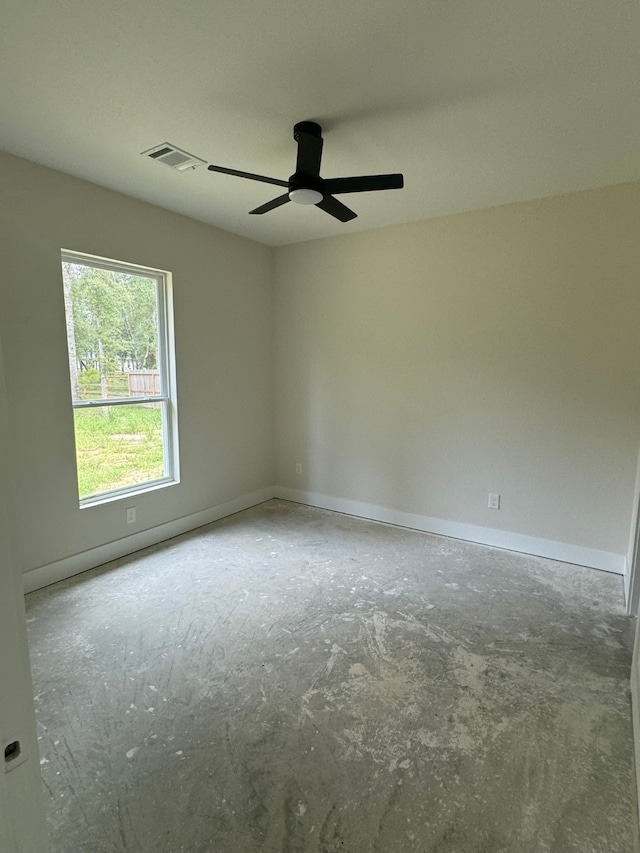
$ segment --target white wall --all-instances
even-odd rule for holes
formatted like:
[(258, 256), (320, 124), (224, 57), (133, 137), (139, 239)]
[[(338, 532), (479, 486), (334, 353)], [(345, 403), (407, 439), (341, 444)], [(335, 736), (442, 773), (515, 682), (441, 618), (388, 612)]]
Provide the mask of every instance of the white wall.
[[(35, 717), (26, 632), (24, 602), (20, 573), (12, 554), (10, 511), (11, 488), (12, 484), (2, 350), (0, 342), (0, 852), (5, 853), (45, 853), (48, 848), (35, 728)], [(4, 748), (15, 740), (20, 741), (21, 753), (12, 763), (4, 764)]]
[[(280, 248), (275, 251), (275, 345), (276, 479), (282, 494), (328, 496), (462, 524), (490, 528), (601, 552), (623, 565), (628, 548), (640, 433), (640, 186), (634, 183)], [(501, 511), (487, 509), (487, 492), (502, 494)], [(295, 462), (303, 463), (303, 476), (295, 475)]]
[(627, 572), (625, 578), (625, 597), (628, 613), (635, 616), (638, 612), (638, 602), (640, 598), (640, 575), (636, 565), (640, 557), (640, 453), (637, 464), (636, 478), (632, 506), (633, 510), (631, 518), (629, 544), (627, 554)]
[[(16, 532), (22, 567), (27, 571), (181, 517), (192, 515), (272, 485), (271, 314), (270, 250), (253, 242), (14, 157), (0, 153), (0, 259), (0, 332), (4, 340), (6, 377), (16, 483)], [(123, 500), (80, 511), (78, 505), (60, 259), (62, 247), (172, 271), (173, 275), (181, 472), (181, 484), (135, 497), (138, 524), (126, 526)]]

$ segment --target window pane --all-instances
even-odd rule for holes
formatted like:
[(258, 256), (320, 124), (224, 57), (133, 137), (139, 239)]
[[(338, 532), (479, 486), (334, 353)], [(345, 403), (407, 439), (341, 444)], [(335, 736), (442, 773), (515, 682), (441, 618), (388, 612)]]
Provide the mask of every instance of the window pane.
[(73, 401), (80, 506), (93, 504), (101, 499), (133, 494), (139, 488), (178, 482), (177, 412), (175, 402), (175, 379), (171, 369), (173, 353), (170, 273), (105, 258), (95, 258), (63, 249), (61, 253), (70, 376)]
[(158, 283), (155, 278), (127, 272), (62, 261), (71, 387), (74, 401), (139, 396), (159, 395), (163, 393), (159, 369)]
[(76, 446), (79, 492), (81, 499), (104, 492), (160, 479), (165, 476), (164, 461), (163, 414), (164, 402), (146, 404), (112, 405), (104, 407), (74, 409)]

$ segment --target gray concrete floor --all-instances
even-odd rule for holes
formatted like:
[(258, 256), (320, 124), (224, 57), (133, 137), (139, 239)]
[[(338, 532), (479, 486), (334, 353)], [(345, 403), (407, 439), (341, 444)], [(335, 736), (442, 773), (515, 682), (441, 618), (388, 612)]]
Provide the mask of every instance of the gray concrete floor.
[(28, 596), (28, 614), (43, 776), (54, 853), (210, 853), (589, 853), (629, 853), (633, 846), (632, 747), (629, 694), (630, 652), (620, 577), (374, 523), (280, 501), (271, 502)]

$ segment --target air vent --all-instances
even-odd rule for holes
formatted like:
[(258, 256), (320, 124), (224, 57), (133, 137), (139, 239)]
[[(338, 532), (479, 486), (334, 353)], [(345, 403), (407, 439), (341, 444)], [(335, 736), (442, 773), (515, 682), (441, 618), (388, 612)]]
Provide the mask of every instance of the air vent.
[(194, 169), (207, 162), (169, 143), (165, 142), (141, 153), (143, 156), (147, 156), (170, 167), (175, 170), (182, 172), (190, 169)]

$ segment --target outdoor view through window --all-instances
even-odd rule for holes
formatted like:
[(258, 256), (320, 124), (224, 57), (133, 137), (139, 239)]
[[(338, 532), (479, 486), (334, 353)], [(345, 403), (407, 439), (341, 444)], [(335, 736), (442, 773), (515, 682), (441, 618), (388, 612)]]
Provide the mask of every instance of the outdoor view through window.
[(161, 272), (63, 251), (62, 262), (70, 376), (74, 414), (79, 497), (82, 504), (130, 493), (174, 480), (175, 411), (168, 368), (167, 275)]

